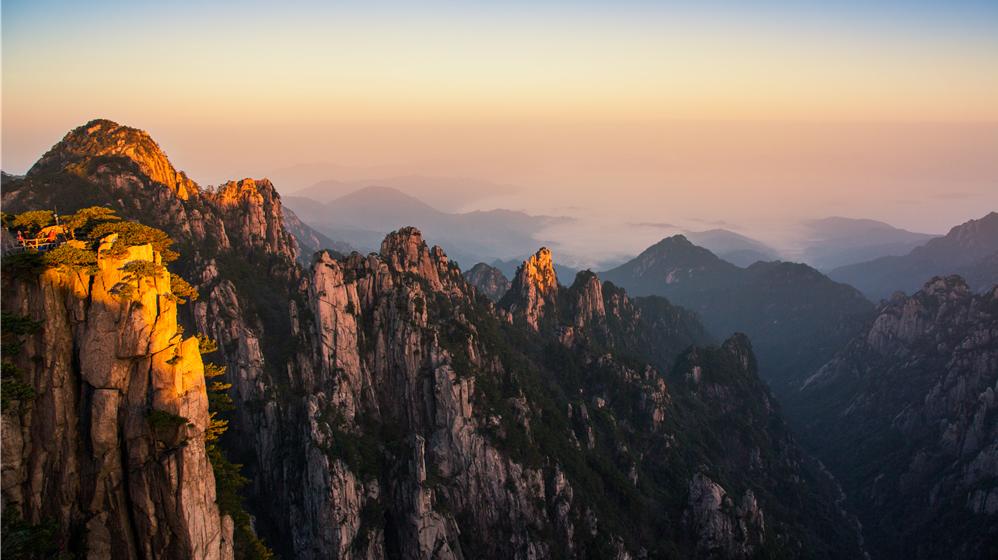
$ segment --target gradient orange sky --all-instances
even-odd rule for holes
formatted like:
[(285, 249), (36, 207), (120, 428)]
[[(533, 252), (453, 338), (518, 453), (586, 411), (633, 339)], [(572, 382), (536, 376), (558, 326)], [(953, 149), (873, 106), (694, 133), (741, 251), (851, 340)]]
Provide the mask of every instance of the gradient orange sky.
[[(484, 193), (476, 206), (678, 222), (685, 220), (722, 221), (756, 233), (799, 219), (836, 215), (879, 218), (909, 228), (936, 232), (998, 206), (998, 7), (988, 2), (845, 2), (834, 7), (808, 2), (657, 4), (642, 2), (433, 3), (417, 6), (378, 2), (358, 6), (251, 2), (86, 3), (5, 1), (2, 6), (2, 164), (5, 171), (20, 173), (69, 129), (99, 116), (151, 131), (177, 165), (201, 183), (269, 174), (285, 166), (315, 162), (357, 167), (388, 166), (399, 172), (472, 177), (521, 186), (511, 193)], [(285, 193), (306, 185), (277, 185)]]

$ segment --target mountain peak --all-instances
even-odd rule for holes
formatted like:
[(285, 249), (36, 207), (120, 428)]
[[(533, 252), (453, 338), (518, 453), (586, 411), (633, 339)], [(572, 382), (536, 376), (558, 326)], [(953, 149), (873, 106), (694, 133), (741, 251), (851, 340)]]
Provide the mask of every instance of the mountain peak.
[(382, 256), (391, 261), (403, 264), (418, 260), (419, 256), (427, 247), (419, 228), (408, 226), (389, 233), (384, 239), (381, 245), (380, 252)]
[(699, 260), (707, 259), (710, 260), (720, 260), (711, 251), (701, 246), (694, 243), (683, 234), (676, 234), (663, 239), (648, 248), (639, 255), (639, 258), (658, 257), (668, 257), (671, 259), (686, 259), (693, 258)]
[(265, 193), (269, 195), (276, 194), (273, 184), (266, 178), (260, 179), (245, 178), (237, 181), (229, 181), (219, 186), (216, 195), (217, 201), (223, 206), (230, 206), (235, 205), (244, 200), (261, 201)]
[(682, 247), (685, 246), (695, 246), (684, 234), (676, 234), (665, 238), (664, 238), (651, 247), (654, 248)]
[(544, 294), (556, 291), (558, 283), (551, 251), (546, 247), (541, 247), (537, 252), (526, 260), (522, 267), (522, 271), (518, 276), (523, 275), (525, 281), (535, 286), (540, 293)]
[(197, 191), (197, 185), (183, 174), (175, 169), (164, 152), (148, 133), (142, 130), (122, 125), (106, 119), (95, 119), (71, 131), (55, 145), (28, 171), (28, 175), (51, 171), (59, 171), (87, 163), (95, 158), (110, 157), (122, 157), (133, 161), (152, 181), (165, 185), (182, 199), (188, 199), (192, 193)]
[(465, 278), (482, 293), (494, 301), (500, 300), (510, 288), (510, 281), (504, 276), (500, 270), (485, 263), (478, 263), (464, 273)]
[(551, 251), (546, 247), (541, 247), (535, 254), (526, 259), (519, 268), (510, 289), (502, 300), (514, 314), (522, 314), (529, 326), (535, 330), (540, 330), (540, 321), (548, 304), (554, 304), (558, 289), (558, 282)]

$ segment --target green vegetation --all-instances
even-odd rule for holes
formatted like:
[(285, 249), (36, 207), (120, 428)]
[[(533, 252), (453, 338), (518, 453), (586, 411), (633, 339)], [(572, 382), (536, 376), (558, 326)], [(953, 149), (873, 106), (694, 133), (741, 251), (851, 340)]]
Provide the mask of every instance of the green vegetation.
[(178, 444), (183, 441), (183, 436), (179, 432), (180, 428), (189, 424), (188, 418), (160, 410), (150, 410), (147, 414), (146, 418), (152, 432), (154, 438), (158, 441), (166, 443)]
[(2, 517), (2, 538), (0, 538), (0, 556), (7, 560), (37, 560), (57, 558), (58, 548), (56, 537), (58, 530), (58, 524), (53, 521), (47, 521), (37, 524), (33, 524), (23, 519), (19, 511), (11, 507), (4, 510)]
[(43, 253), (31, 252), (20, 253), (5, 255), (2, 260), (2, 272), (5, 277), (16, 278), (26, 280), (37, 278), (48, 266)]
[(118, 237), (108, 252), (109, 256), (121, 258), (127, 255), (128, 247), (146, 244), (151, 244), (154, 250), (160, 253), (163, 263), (174, 262), (180, 255), (170, 248), (174, 242), (166, 232), (137, 222), (125, 221), (103, 222), (96, 226), (89, 232), (88, 237), (96, 248), (102, 238), (116, 233)]
[[(203, 334), (197, 334), (196, 337), (199, 342), (199, 351), (201, 355), (210, 354), (216, 352), (218, 349), (217, 341)], [(213, 364), (205, 363), (206, 373), (206, 377), (209, 377), (207, 373), (207, 369), (209, 365), (215, 365)], [(219, 365), (214, 367), (220, 367)], [(224, 374), (224, 368), (222, 370)]]
[(13, 360), (20, 354), (23, 344), (23, 336), (38, 332), (42, 324), (25, 316), (4, 312), (0, 318), (2, 325), (0, 332), (2, 363), (0, 367), (0, 409), (5, 410), (14, 403), (23, 406), (35, 398), (34, 388), (23, 380), (23, 374), (19, 367), (14, 364)]
[(151, 278), (155, 278), (165, 270), (164, 266), (148, 261), (137, 260), (126, 263), (121, 269), (125, 274), (120, 282), (114, 285), (109, 292), (114, 296), (124, 300), (129, 299), (134, 296), (136, 290), (143, 280)]
[[(97, 256), (95, 252), (103, 238), (116, 233), (118, 238), (107, 252), (110, 257), (123, 258), (128, 254), (128, 247), (149, 243), (161, 256), (163, 262), (168, 263), (177, 259), (180, 255), (171, 249), (173, 241), (164, 231), (135, 222), (124, 221), (110, 208), (97, 206), (82, 209), (64, 218), (62, 223), (69, 238), (88, 242), (84, 247), (67, 243), (44, 253), (31, 251), (7, 256), (3, 259), (3, 272), (11, 276), (26, 279), (36, 276), (46, 269), (56, 267), (69, 271), (91, 273), (95, 271)], [(4, 214), (4, 224), (31, 237), (54, 221), (53, 212), (48, 210), (34, 210), (14, 216)], [(130, 275), (129, 282), (157, 275), (163, 268), (153, 263), (133, 260), (122, 269)], [(172, 291), (181, 304), (198, 298), (198, 292), (179, 275), (171, 274)], [(129, 297), (134, 291), (127, 286), (118, 286), (116, 294)]]
[(179, 304), (183, 304), (189, 301), (195, 301), (199, 298), (199, 294), (195, 288), (179, 275), (174, 273), (170, 273), (171, 285), (171, 292), (176, 297)]
[(42, 229), (50, 225), (54, 222), (54, 215), (52, 211), (48, 210), (35, 210), (22, 213), (13, 218), (12, 225), (14, 229), (22, 231), (25, 235), (36, 235)]
[(95, 206), (82, 209), (73, 214), (63, 218), (63, 223), (69, 231), (72, 238), (76, 239), (79, 237), (90, 238), (90, 231), (95, 227), (104, 223), (117, 222), (122, 219), (116, 215), (115, 210), (105, 207)]
[(399, 445), (402, 439), (398, 431), (381, 425), (365, 425), (359, 432), (352, 432), (346, 426), (346, 422), (339, 411), (331, 407), (324, 411), (322, 419), (329, 431), (329, 444), (323, 449), (331, 460), (342, 460), (351, 471), (364, 480), (370, 480), (377, 477), (384, 469), (386, 446), (394, 447)]
[(69, 271), (81, 273), (92, 273), (96, 271), (97, 267), (97, 263), (96, 254), (92, 251), (65, 244), (43, 253), (43, 261), (46, 266), (51, 267), (57, 267)]
[[(250, 481), (241, 474), (242, 465), (231, 462), (220, 445), (220, 439), (227, 430), (229, 422), (219, 415), (235, 409), (234, 402), (228, 394), (231, 384), (217, 380), (225, 374), (225, 367), (209, 362), (205, 362), (205, 377), (210, 411), (209, 424), (205, 432), (205, 443), (206, 451), (214, 472), (216, 485), (216, 501), (221, 512), (232, 517), (234, 524), (234, 540), (235, 558), (242, 560), (271, 560), (275, 555), (252, 529), (250, 517), (245, 508), (241, 490)], [(214, 340), (204, 335), (198, 335), (199, 346), (204, 354), (216, 351), (218, 347)]]

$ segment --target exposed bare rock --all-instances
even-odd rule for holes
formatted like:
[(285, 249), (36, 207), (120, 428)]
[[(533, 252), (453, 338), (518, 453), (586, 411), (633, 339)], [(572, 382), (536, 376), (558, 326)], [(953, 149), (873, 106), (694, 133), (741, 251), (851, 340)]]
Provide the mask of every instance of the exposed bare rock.
[(218, 187), (217, 191), (208, 195), (210, 200), (216, 204), (220, 210), (228, 232), (237, 234), (242, 241), (244, 250), (255, 249), (260, 251), (286, 255), (297, 258), (298, 247), (284, 227), (282, 209), (278, 195), (272, 183), (266, 179), (255, 180), (247, 178), (237, 181), (230, 181)]
[(497, 269), (484, 263), (478, 263), (468, 270), (464, 274), (469, 283), (473, 285), (479, 292), (494, 301), (499, 301), (511, 287), (510, 281)]
[(705, 558), (750, 558), (765, 541), (765, 526), (764, 517), (751, 490), (747, 490), (741, 499), (733, 498), (718, 484), (705, 475), (698, 473), (690, 480), (688, 504), (682, 520), (697, 534), (697, 544), (698, 556)]
[(555, 306), (558, 292), (558, 282), (551, 253), (548, 248), (542, 247), (520, 266), (510, 288), (502, 301), (515, 317), (519, 317), (535, 331), (540, 329), (545, 310)]
[[(34, 278), (4, 276), (3, 312), (41, 323), (38, 333), (25, 335), (20, 352), (12, 359), (35, 396), (3, 410), (3, 499), (5, 512), (18, 512), (29, 522), (57, 521), (57, 543), (63, 551), (75, 550), (88, 558), (231, 558), (231, 529), (224, 530), (215, 501), (215, 479), (204, 448), (204, 432), (209, 420), (203, 368), (196, 338), (183, 339), (177, 328), (176, 301), (170, 290), (170, 275), (163, 266), (151, 276), (137, 277), (122, 272), (125, 263), (144, 262), (160, 265), (160, 255), (149, 245), (132, 247), (118, 259), (99, 252), (96, 271), (51, 269)], [(106, 249), (114, 239), (113, 235), (101, 244)]]
[(998, 286), (983, 294), (974, 294), (960, 276), (935, 277), (911, 297), (900, 294), (882, 304), (868, 327), (807, 382), (803, 396), (812, 420), (804, 435), (833, 473), (840, 475), (864, 525), (864, 533), (873, 550), (882, 554), (916, 558), (979, 557), (998, 546), (995, 499), (998, 494), (998, 344)]
[(197, 185), (184, 174), (174, 168), (158, 145), (146, 132), (101, 119), (97, 119), (71, 131), (57, 146), (48, 152), (29, 170), (29, 174), (55, 171), (66, 169), (76, 172), (82, 172), (86, 170), (73, 168), (95, 158), (106, 158), (123, 157), (135, 162), (141, 171), (152, 180), (167, 187), (179, 198), (185, 200), (198, 192)]

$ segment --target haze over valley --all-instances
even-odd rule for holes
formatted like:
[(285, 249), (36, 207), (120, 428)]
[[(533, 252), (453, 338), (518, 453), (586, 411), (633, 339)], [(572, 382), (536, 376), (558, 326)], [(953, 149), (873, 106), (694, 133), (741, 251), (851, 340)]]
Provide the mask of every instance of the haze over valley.
[(998, 110), (998, 4), (971, 0), (911, 2), (434, 2), (11, 2), (1, 4), (0, 213), (0, 542), (4, 559), (323, 560), (677, 560), (974, 560), (998, 558)]

